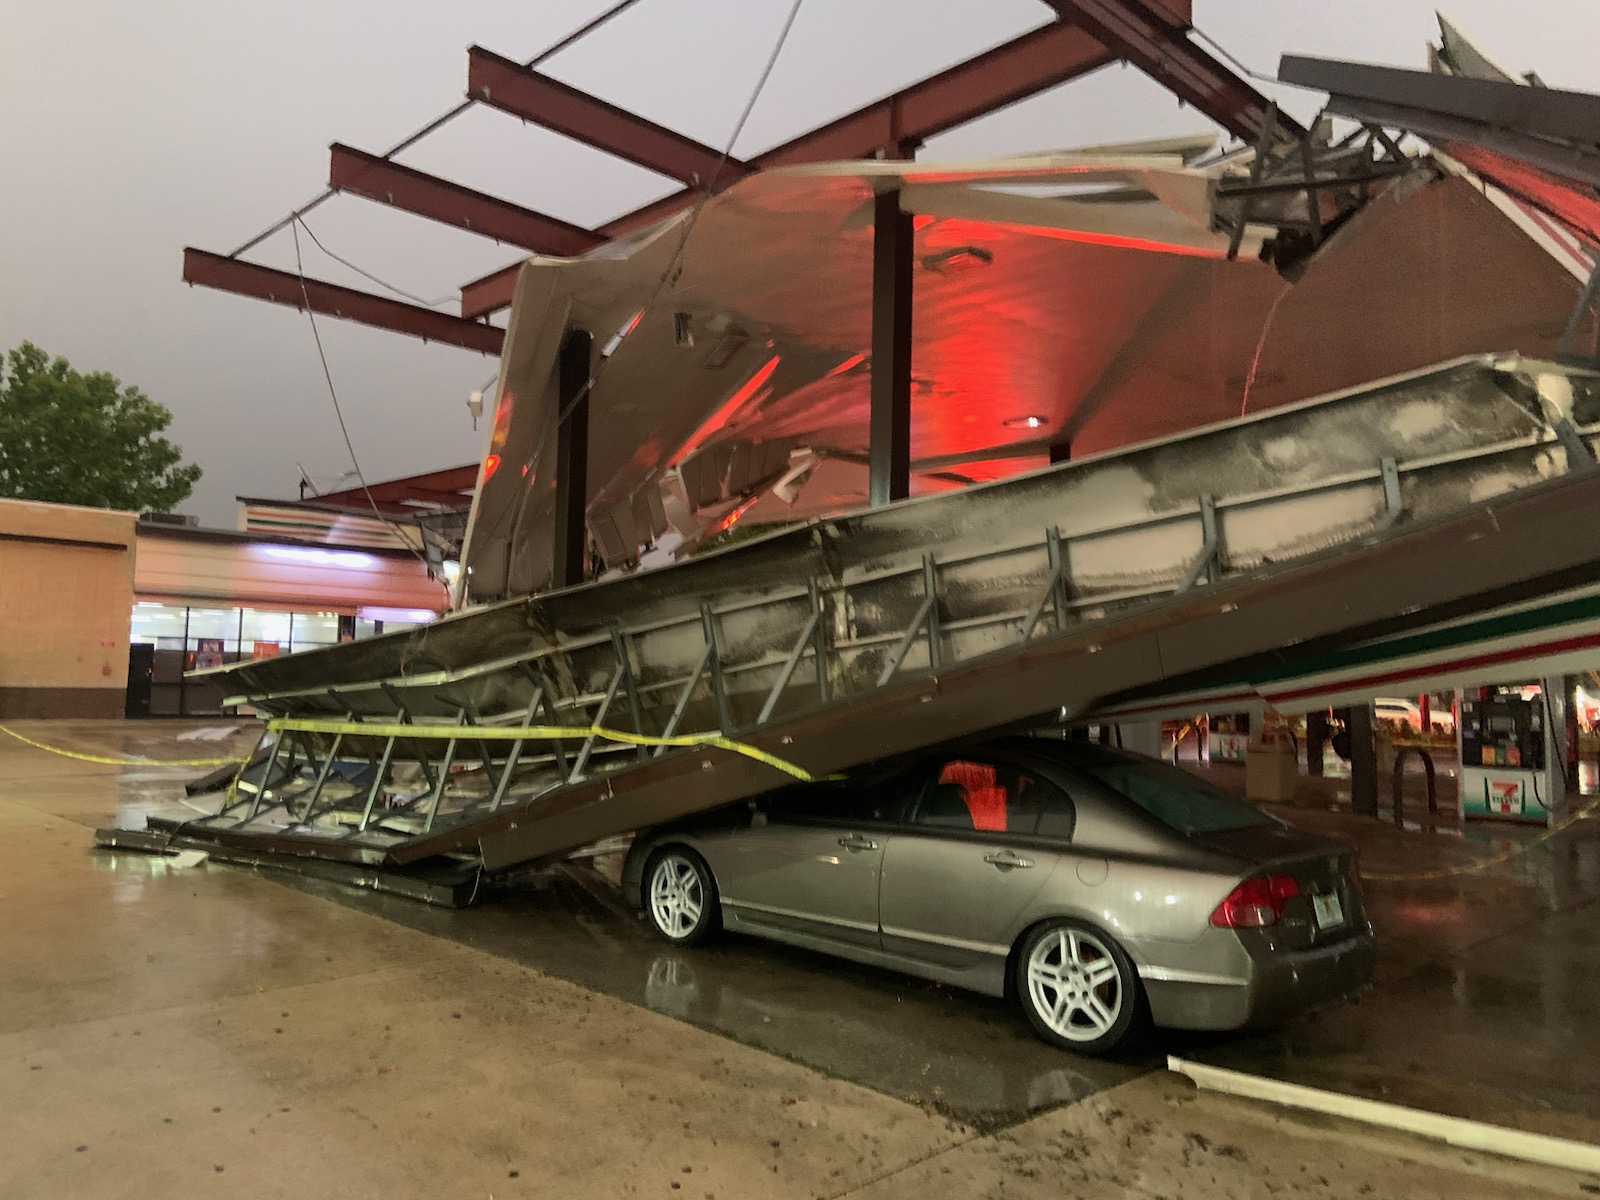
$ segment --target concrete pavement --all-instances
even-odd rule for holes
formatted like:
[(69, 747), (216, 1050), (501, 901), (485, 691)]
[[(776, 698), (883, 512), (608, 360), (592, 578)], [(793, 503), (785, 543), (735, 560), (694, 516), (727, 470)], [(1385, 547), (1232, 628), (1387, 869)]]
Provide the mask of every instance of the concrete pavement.
[[(1204, 1094), (1168, 1075), (1130, 1070), (1092, 1095), (985, 1132), (922, 1102), (860, 1085), (526, 966), (278, 883), (269, 876), (213, 865), (174, 871), (164, 859), (91, 852), (92, 828), (174, 794), (192, 770), (78, 764), (0, 738), (0, 1178), (0, 1198), (157, 1195), (863, 1197), (986, 1196), (1410, 1196), (1443, 1198), (1585, 1196), (1600, 1183)], [(39, 740), (168, 758), (195, 752), (174, 726), (28, 725)], [(1071, 1071), (1081, 1062), (1038, 1045), (1035, 1053)]]

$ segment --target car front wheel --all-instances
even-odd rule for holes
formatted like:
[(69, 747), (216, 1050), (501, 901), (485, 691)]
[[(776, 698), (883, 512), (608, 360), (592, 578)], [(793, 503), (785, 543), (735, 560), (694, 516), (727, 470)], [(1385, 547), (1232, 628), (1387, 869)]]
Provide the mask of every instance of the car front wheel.
[(644, 877), (645, 914), (650, 923), (662, 936), (679, 945), (695, 945), (711, 935), (720, 925), (720, 913), (715, 882), (708, 867), (699, 855), (683, 847), (668, 847), (657, 852), (651, 859)]
[(1135, 1032), (1141, 1005), (1140, 988), (1134, 966), (1124, 950), (1106, 935), (1076, 922), (1056, 921), (1034, 930), (1023, 942), (1015, 963), (1016, 990), (1030, 1024), (1045, 1042), (1083, 1054), (1105, 1054), (1123, 1046)]

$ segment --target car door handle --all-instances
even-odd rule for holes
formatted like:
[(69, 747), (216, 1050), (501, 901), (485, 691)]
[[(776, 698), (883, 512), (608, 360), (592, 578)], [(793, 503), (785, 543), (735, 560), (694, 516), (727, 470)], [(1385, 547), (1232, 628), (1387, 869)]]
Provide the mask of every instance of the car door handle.
[(1008, 849), (985, 855), (984, 861), (995, 866), (1000, 870), (1030, 868), (1034, 865), (1031, 859), (1019, 856)]
[(878, 843), (861, 835), (852, 834), (839, 838), (839, 845), (851, 851), (863, 851), (874, 850), (878, 848)]

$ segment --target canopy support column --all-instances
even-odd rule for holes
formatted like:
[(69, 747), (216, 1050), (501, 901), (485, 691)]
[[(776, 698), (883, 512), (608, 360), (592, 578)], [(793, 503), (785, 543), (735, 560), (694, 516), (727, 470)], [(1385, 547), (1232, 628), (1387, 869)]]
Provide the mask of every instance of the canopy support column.
[(891, 190), (875, 196), (874, 227), (869, 470), (869, 500), (873, 507), (908, 498), (910, 476), (910, 421), (912, 322), (913, 225), (910, 216), (901, 211), (899, 190)]
[(552, 584), (557, 588), (573, 586), (587, 580), (587, 556), (586, 513), (589, 428), (589, 386), (592, 338), (587, 331), (573, 329), (568, 333), (560, 349), (558, 363), (558, 408), (555, 521)]

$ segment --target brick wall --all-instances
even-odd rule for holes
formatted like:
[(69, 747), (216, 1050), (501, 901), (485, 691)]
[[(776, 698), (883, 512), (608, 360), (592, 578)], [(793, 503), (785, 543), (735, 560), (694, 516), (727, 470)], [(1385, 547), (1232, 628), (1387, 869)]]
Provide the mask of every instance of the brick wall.
[(89, 716), (113, 717), (122, 715), (128, 668), (129, 617), (133, 596), (135, 514), (0, 499), (0, 718)]

